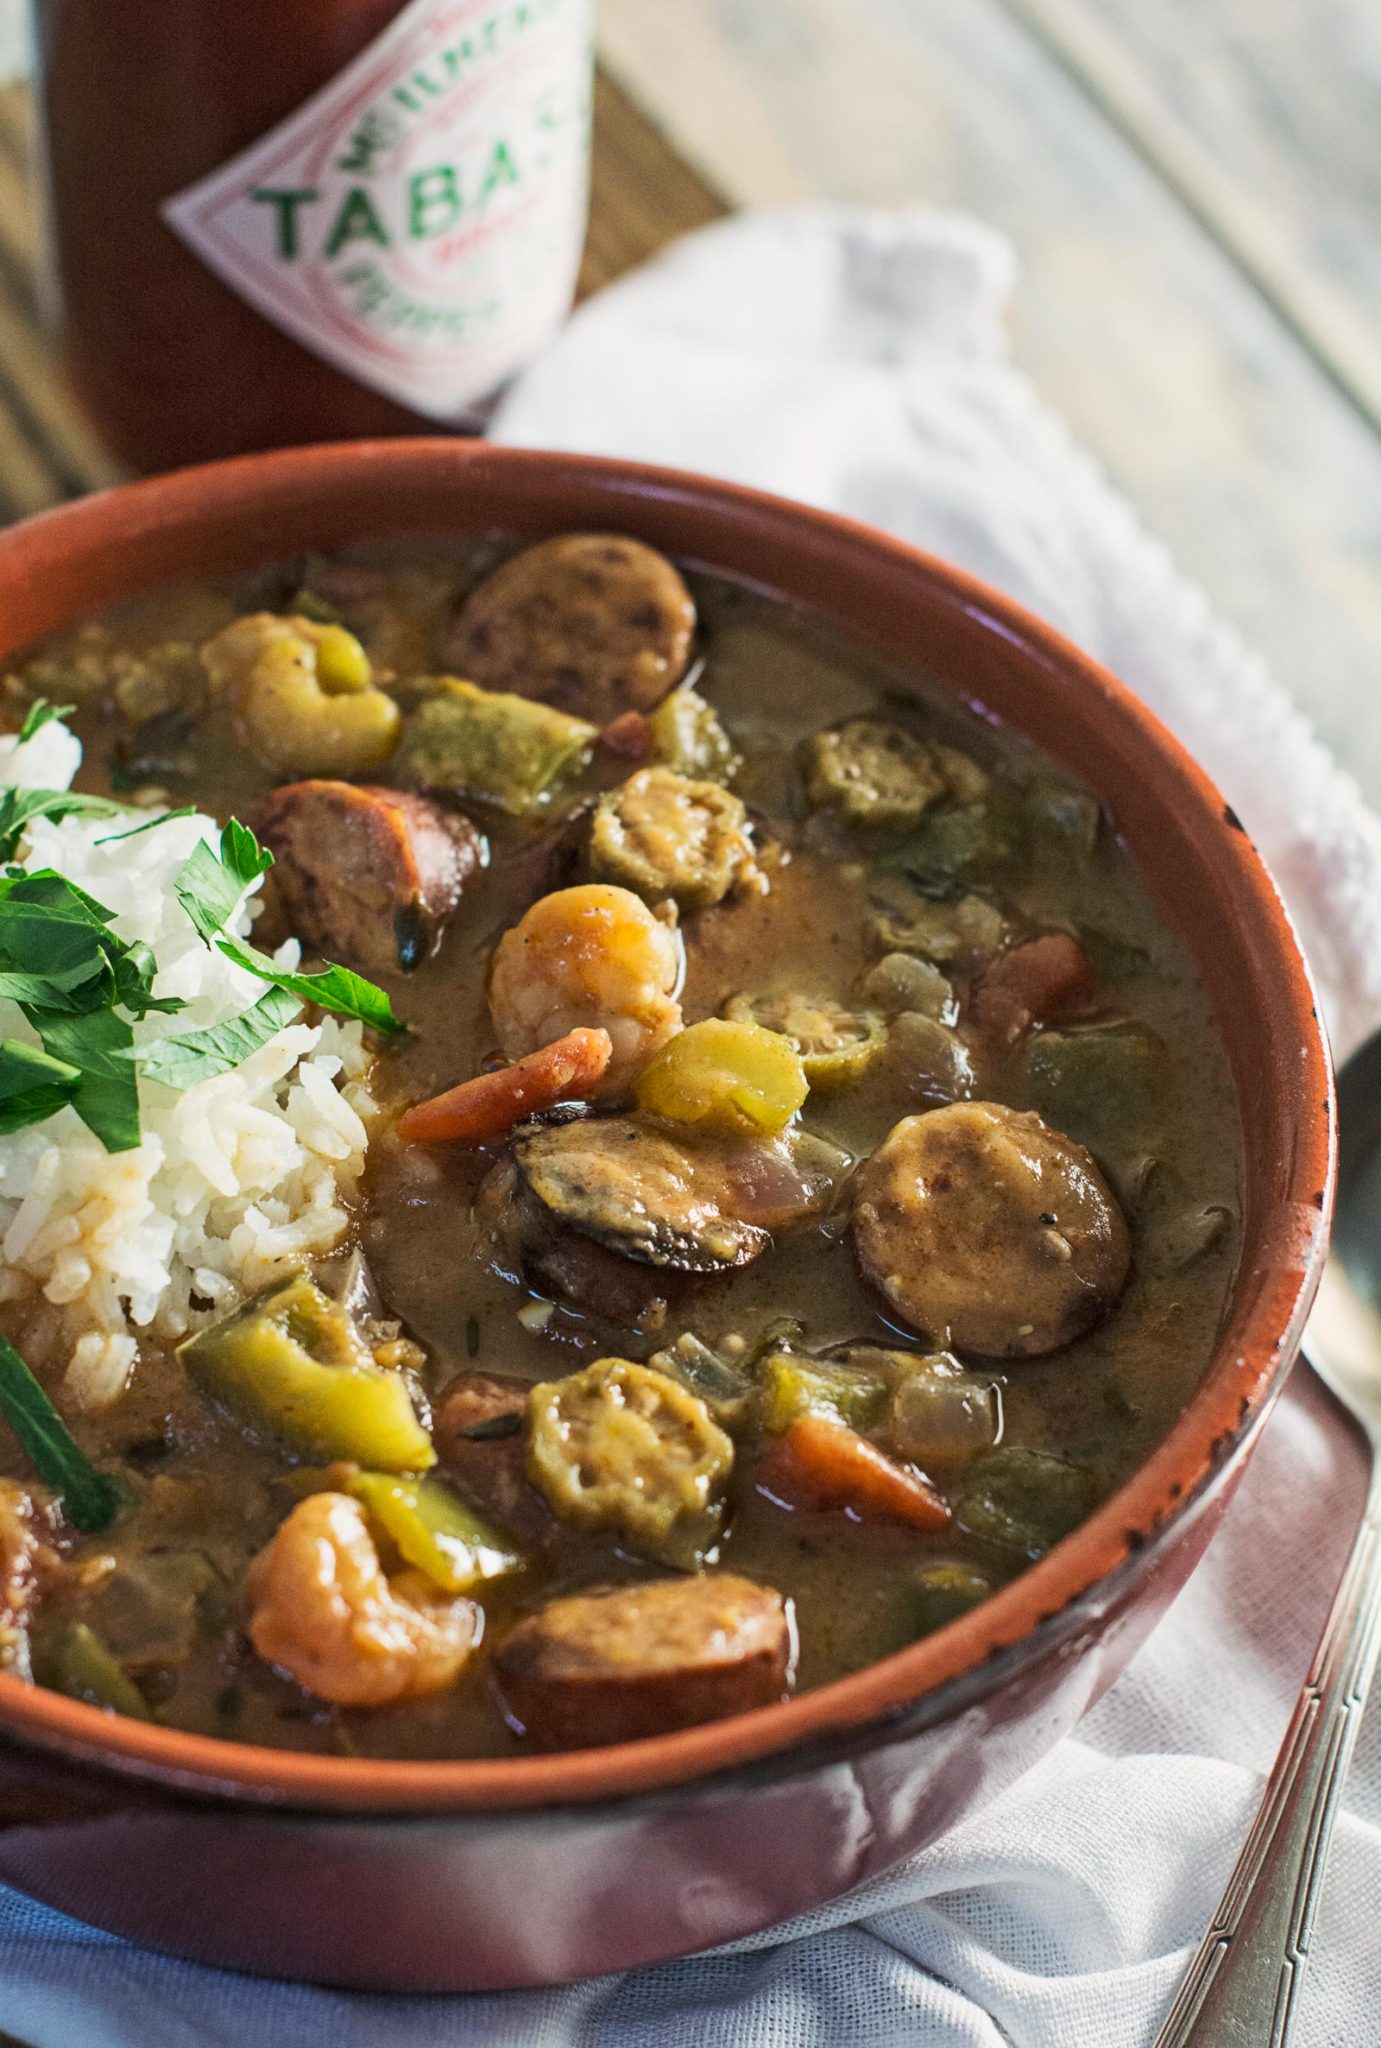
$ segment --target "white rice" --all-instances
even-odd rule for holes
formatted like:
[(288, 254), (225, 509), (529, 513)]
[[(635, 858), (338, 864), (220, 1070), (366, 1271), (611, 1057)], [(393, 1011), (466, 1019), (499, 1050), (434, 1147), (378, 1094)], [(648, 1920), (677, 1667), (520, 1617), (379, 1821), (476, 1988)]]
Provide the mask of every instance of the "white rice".
[[(31, 1306), (23, 1337), (30, 1361), (60, 1366), (63, 1396), (74, 1408), (102, 1407), (121, 1396), (137, 1366), (141, 1333), (172, 1340), (304, 1258), (331, 1250), (348, 1226), (348, 1204), (364, 1167), (374, 1103), (360, 1024), (329, 1018), (318, 1026), (291, 1022), (237, 1068), (179, 1093), (147, 1079), (139, 1081), (143, 1141), (132, 1151), (109, 1154), (71, 1108), (0, 1140), (0, 1301)], [(124, 941), (148, 943), (157, 959), (156, 995), (183, 997), (186, 1010), (150, 1016), (134, 1026), (136, 1042), (207, 1028), (240, 1014), (265, 992), (263, 983), (202, 942), (172, 891), (172, 880), (199, 840), (219, 843), (217, 822), (198, 814), (153, 826), (135, 837), (103, 844), (139, 818), (36, 820), (17, 856), (26, 868), (53, 868), (115, 913), (113, 929)], [(25, 744), (0, 738), (0, 784), (66, 789), (80, 762), (80, 743), (64, 726), (50, 722)], [(0, 998), (0, 1035), (37, 1044), (37, 1036), (14, 1004)], [(256, 906), (248, 901), (229, 928), (247, 934)], [(284, 965), (296, 964), (292, 942), (275, 956)]]

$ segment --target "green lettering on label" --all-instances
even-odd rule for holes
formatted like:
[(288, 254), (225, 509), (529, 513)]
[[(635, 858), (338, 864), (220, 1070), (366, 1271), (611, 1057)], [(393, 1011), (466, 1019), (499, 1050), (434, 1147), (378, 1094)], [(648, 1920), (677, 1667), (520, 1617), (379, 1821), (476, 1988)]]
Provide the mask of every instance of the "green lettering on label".
[(409, 233), (413, 239), (425, 239), (444, 232), (455, 224), (462, 212), (462, 201), (455, 170), (452, 166), (443, 165), (415, 174), (409, 181)]
[(328, 237), (322, 254), (328, 261), (350, 242), (365, 239), (373, 241), (383, 248), (391, 247), (389, 235), (365, 189), (355, 185), (347, 194)]
[(474, 50), (468, 37), (462, 37), (458, 42), (442, 50), (439, 57), (443, 72), (449, 82), (454, 82), (464, 66), (470, 64), (474, 57)]
[(271, 206), (275, 209), (276, 253), (281, 260), (290, 261), (298, 257), (300, 246), (298, 215), (301, 206), (315, 202), (321, 197), (317, 190), (309, 188), (261, 188), (250, 192), (248, 196), (252, 202)]
[(373, 173), (376, 157), (383, 155), (396, 143), (404, 125), (387, 110), (375, 107), (368, 111), (350, 137), (348, 150), (336, 159), (336, 167), (344, 173), (369, 176)]
[(476, 207), (483, 207), (496, 189), (503, 185), (519, 183), (519, 175), (506, 142), (499, 140), (494, 146), (476, 197)]

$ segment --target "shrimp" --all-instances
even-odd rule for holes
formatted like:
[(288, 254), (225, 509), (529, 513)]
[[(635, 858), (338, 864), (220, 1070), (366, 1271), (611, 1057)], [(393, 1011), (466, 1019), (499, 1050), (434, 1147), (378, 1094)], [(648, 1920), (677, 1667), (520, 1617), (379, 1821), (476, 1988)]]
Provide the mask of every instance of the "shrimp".
[(202, 659), (214, 689), (228, 699), (248, 743), (277, 776), (352, 777), (380, 764), (395, 749), (401, 726), (401, 713), (394, 699), (375, 685), (371, 663), (359, 641), (343, 627), (258, 612), (233, 621), (203, 647)]
[(684, 970), (684, 947), (678, 931), (660, 920), (631, 890), (607, 884), (590, 884), (556, 891), (538, 900), (498, 943), (491, 970), (488, 1001), (504, 1054), (517, 1059), (579, 1027), (603, 1028), (612, 1040), (613, 1058), (597, 1095), (604, 1100), (622, 1097), (652, 1056), (683, 1026), (679, 990)]
[(479, 1640), (483, 1613), (472, 1600), (441, 1595), (419, 1572), (402, 1571), (391, 1580), (385, 1576), (361, 1506), (347, 1495), (323, 1491), (300, 1501), (251, 1564), (246, 1582), (249, 1605), (248, 1631), (257, 1653), (323, 1699), (348, 1707), (379, 1707), (444, 1689), (452, 1683)]

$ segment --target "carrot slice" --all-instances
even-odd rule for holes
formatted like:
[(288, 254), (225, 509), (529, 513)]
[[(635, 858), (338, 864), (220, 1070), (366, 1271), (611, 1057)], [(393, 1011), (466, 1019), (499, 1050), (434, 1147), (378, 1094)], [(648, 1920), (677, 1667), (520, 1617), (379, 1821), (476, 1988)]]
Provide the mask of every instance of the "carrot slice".
[(477, 1076), (408, 1109), (396, 1122), (397, 1135), (406, 1142), (480, 1144), (502, 1137), (519, 1121), (558, 1102), (588, 1097), (606, 1073), (612, 1057), (612, 1041), (605, 1030), (578, 1028), (510, 1066)]
[(848, 1509), (862, 1519), (885, 1519), (927, 1530), (938, 1530), (951, 1520), (950, 1506), (928, 1478), (916, 1468), (896, 1462), (842, 1422), (822, 1412), (809, 1411), (799, 1417), (771, 1450), (760, 1471), (759, 1483), (776, 1499), (795, 1507)]
[(1080, 1014), (1091, 1007), (1095, 993), (1092, 971), (1082, 948), (1067, 933), (1049, 933), (1019, 945), (999, 955), (983, 973), (974, 992), (970, 1015), (978, 1029), (1012, 1043), (1035, 1022), (1047, 1022)]
[(608, 752), (634, 759), (646, 759), (653, 750), (653, 727), (645, 713), (635, 709), (630, 709), (620, 714), (602, 728), (599, 734), (599, 745)]

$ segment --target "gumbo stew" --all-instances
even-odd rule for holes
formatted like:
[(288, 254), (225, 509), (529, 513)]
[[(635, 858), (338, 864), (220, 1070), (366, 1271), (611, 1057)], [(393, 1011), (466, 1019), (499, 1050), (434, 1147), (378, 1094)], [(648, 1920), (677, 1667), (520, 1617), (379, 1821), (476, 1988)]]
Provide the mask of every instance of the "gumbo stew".
[(1185, 952), (1157, 917), (1099, 801), (994, 723), (868, 657), (815, 617), (612, 535), (572, 534), (539, 544), (382, 545), (144, 598), (37, 647), (5, 679), (0, 1086), (0, 1604), (7, 1666), (113, 1710), (228, 1738), (355, 1754), (448, 1758), (618, 1741), (745, 1710), (850, 1672), (953, 1620), (1059, 1542), (1147, 1456), (1208, 1364), (1236, 1259), (1239, 1141), (1228, 1069)]

